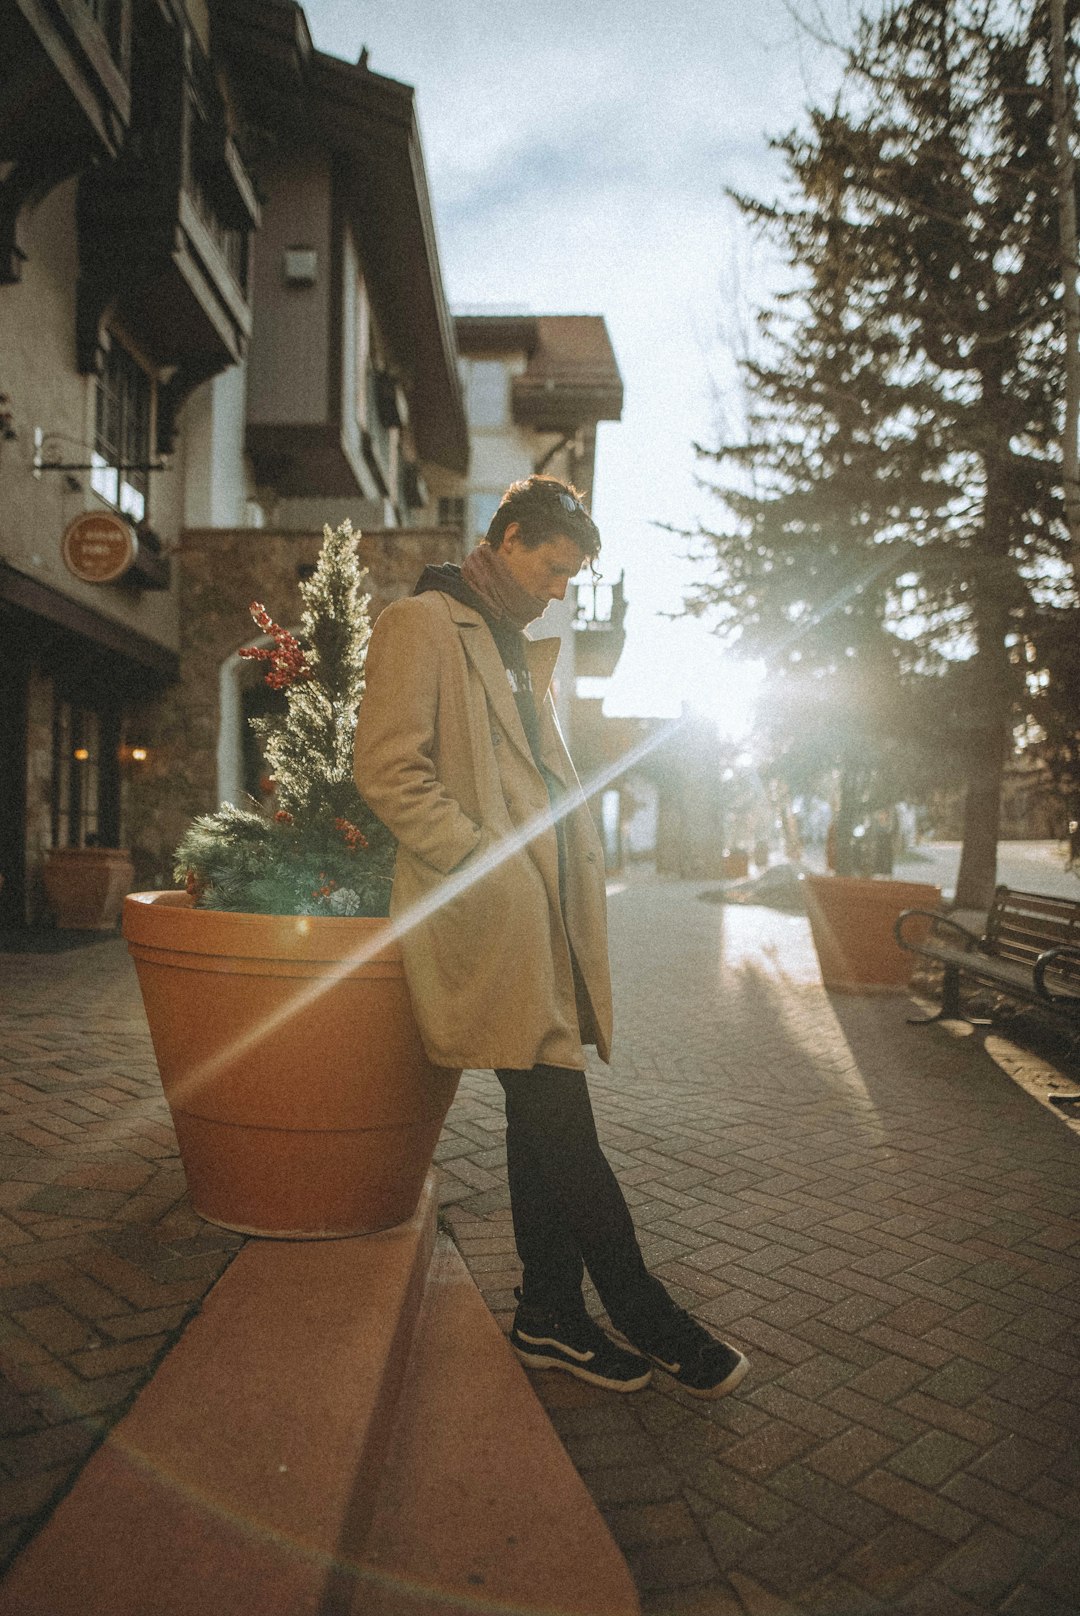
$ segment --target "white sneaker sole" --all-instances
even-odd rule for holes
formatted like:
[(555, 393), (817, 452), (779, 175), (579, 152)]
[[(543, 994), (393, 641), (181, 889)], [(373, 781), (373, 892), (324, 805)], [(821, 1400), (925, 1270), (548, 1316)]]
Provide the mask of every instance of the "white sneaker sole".
[[(702, 1399), (715, 1400), (723, 1397), (738, 1387), (749, 1371), (749, 1360), (740, 1353), (738, 1361), (726, 1378), (712, 1387), (704, 1388), (696, 1388), (685, 1384), (678, 1380), (677, 1376), (672, 1376), (678, 1386), (689, 1395)], [(661, 1360), (653, 1358), (653, 1362), (664, 1372), (671, 1374), (670, 1368)]]
[(535, 1370), (560, 1369), (587, 1383), (604, 1389), (621, 1393), (635, 1392), (648, 1386), (652, 1377), (652, 1369), (648, 1368), (640, 1375), (628, 1380), (615, 1380), (601, 1375), (582, 1364), (560, 1357), (524, 1351), (511, 1341), (515, 1354), (524, 1367)]

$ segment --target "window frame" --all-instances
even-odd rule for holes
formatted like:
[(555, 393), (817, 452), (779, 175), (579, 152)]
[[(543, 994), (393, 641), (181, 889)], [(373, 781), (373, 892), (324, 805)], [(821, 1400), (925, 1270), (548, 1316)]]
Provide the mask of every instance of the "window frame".
[(94, 412), (91, 487), (100, 498), (136, 525), (149, 520), (150, 477), (146, 467), (151, 463), (156, 395), (155, 378), (126, 345), (113, 336), (107, 349), (103, 369), (94, 379)]

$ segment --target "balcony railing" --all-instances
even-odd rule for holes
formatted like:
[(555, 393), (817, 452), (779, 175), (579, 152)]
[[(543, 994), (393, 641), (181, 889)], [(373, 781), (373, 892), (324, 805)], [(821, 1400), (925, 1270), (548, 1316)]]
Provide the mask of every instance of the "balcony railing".
[(576, 609), (573, 624), (575, 632), (575, 665), (577, 674), (593, 677), (609, 677), (614, 672), (625, 641), (624, 621), (626, 610), (623, 574), (613, 583), (583, 583), (575, 585)]
[(119, 59), (122, 39), (123, 0), (82, 0), (82, 4), (100, 30), (114, 59)]

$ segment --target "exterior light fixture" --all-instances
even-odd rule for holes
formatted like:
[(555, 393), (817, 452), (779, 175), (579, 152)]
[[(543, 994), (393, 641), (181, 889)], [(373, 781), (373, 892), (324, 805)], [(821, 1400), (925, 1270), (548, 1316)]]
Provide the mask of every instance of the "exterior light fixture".
[(297, 287), (311, 286), (316, 283), (318, 272), (318, 255), (316, 250), (305, 246), (297, 245), (285, 249), (282, 259), (283, 278), (286, 285)]
[(76, 747), (73, 752), (74, 760), (81, 762), (89, 760), (89, 750), (85, 747)]
[(148, 755), (148, 751), (146, 747), (136, 746), (131, 749), (131, 756), (133, 761), (140, 762), (146, 761)]

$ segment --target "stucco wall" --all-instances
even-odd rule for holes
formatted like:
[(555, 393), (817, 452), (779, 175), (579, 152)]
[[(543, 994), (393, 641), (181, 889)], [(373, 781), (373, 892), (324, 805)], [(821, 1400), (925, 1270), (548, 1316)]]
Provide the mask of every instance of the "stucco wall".
[[(93, 379), (78, 373), (75, 362), (75, 290), (77, 271), (75, 212), (76, 183), (72, 180), (56, 188), (25, 219), (22, 230), (27, 258), (20, 283), (0, 288), (0, 390), (9, 395), (17, 438), (0, 445), (0, 557), (13, 567), (96, 612), (171, 648), (176, 648), (178, 619), (175, 590), (135, 592), (120, 585), (85, 584), (67, 571), (61, 556), (61, 537), (68, 523), (84, 511), (108, 508), (90, 488), (89, 472), (33, 472), (35, 427), (45, 433), (44, 458), (79, 464), (88, 463), (93, 446), (95, 389)], [(168, 545), (179, 532), (183, 484), (176, 467), (150, 477), (150, 524)]]
[[(251, 425), (322, 424), (329, 419), (328, 379), (332, 274), (331, 233), (331, 177), (327, 153), (296, 154), (262, 175), (263, 204), (261, 226), (254, 239), (253, 301), (256, 312), (248, 366), (248, 417)], [(283, 256), (287, 247), (308, 246), (317, 252), (317, 274), (313, 286), (289, 286), (283, 279)], [(281, 340), (281, 326), (287, 328), (287, 340)]]
[(248, 500), (256, 494), (245, 456), (246, 364), (234, 365), (199, 388), (185, 404), (182, 419), (181, 446), (186, 525), (193, 526), (238, 527), (248, 525)]

